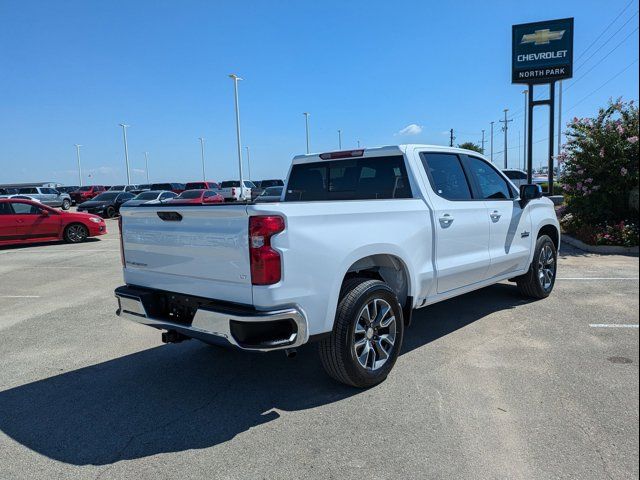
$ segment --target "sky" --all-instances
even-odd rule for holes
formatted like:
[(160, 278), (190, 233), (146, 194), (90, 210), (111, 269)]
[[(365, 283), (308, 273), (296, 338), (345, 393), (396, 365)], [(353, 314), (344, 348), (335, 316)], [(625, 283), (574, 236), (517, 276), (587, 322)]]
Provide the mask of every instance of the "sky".
[[(611, 98), (638, 99), (638, 1), (540, 0), (535, 2), (331, 1), (286, 2), (266, 1), (61, 1), (0, 0), (0, 182), (53, 181), (78, 185), (75, 144), (80, 144), (84, 183), (113, 184), (127, 181), (121, 123), (130, 124), (127, 132), (132, 183), (146, 182), (144, 151), (149, 152), (149, 177), (152, 182), (201, 180), (200, 137), (205, 138), (207, 180), (219, 181), (238, 177), (238, 167), (232, 73), (240, 74), (239, 91), (242, 145), (250, 147), (251, 179), (285, 177), (293, 155), (306, 152), (304, 112), (309, 112), (311, 152), (338, 150), (338, 130), (342, 131), (342, 148), (408, 143), (449, 144), (449, 129), (453, 128), (457, 144), (467, 141), (480, 142), (484, 128), (488, 155), (490, 122), (494, 120), (494, 160), (502, 164), (504, 137), (498, 126), (504, 109), (509, 107), (509, 167), (516, 167), (523, 160), (517, 137), (523, 133), (524, 86), (510, 84), (511, 24), (575, 16), (574, 79), (564, 81), (563, 118), (592, 115)], [(534, 164), (542, 164), (547, 146), (546, 114), (541, 107), (536, 114)]]

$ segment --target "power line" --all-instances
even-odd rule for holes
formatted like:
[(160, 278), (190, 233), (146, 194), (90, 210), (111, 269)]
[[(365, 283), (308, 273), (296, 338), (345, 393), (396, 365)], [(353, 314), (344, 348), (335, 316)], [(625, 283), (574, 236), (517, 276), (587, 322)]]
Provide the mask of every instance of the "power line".
[(634, 2), (634, 0), (631, 0), (618, 14), (602, 31), (592, 42), (578, 57), (575, 61), (579, 61), (589, 50), (606, 32)]

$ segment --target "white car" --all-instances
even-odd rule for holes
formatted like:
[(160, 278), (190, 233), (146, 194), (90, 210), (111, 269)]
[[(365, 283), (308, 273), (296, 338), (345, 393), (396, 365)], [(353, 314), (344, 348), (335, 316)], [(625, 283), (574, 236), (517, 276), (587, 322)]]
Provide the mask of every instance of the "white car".
[(515, 186), (519, 188), (522, 184), (523, 185), (527, 184), (527, 174), (525, 171), (517, 169), (502, 169), (503, 173), (508, 177)]
[(240, 181), (224, 181), (220, 183), (220, 188), (216, 190), (226, 201), (238, 201), (242, 199), (247, 200), (251, 200), (251, 191), (257, 187), (250, 181), (244, 180), (242, 189), (240, 186)]
[(519, 192), (504, 174), (478, 153), (461, 149), (422, 145), (401, 145), (350, 151), (297, 156), (293, 160), (281, 202), (189, 206), (144, 204), (136, 208), (121, 208), (122, 254), (125, 285), (116, 289), (119, 316), (162, 330), (165, 343), (193, 338), (256, 351), (283, 349), (289, 353), (307, 342), (318, 341), (321, 361), (329, 375), (346, 384), (364, 388), (384, 381), (396, 361), (413, 310), (511, 278), (526, 297), (545, 298), (554, 288), (560, 232), (553, 206), (536, 185), (523, 185)]

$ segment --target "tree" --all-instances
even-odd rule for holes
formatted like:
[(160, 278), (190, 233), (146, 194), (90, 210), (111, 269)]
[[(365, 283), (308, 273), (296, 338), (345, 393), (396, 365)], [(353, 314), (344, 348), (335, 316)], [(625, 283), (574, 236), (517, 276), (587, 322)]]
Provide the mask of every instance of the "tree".
[(478, 145), (472, 142), (465, 142), (457, 146), (460, 148), (475, 151), (482, 154), (483, 153), (482, 148)]
[(639, 148), (638, 135), (639, 121), (638, 108), (633, 101), (626, 103), (618, 99), (599, 111), (595, 118), (574, 118), (567, 126), (567, 141), (558, 157), (564, 165), (562, 180), (566, 207), (562, 221), (564, 229), (594, 243), (618, 243), (622, 238), (625, 245), (637, 244), (637, 212), (630, 200), (638, 185), (638, 162)]

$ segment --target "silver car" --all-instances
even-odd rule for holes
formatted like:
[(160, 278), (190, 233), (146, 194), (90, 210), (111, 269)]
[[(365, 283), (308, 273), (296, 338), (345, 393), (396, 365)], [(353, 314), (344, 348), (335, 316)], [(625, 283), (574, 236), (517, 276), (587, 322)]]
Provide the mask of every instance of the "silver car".
[(68, 210), (71, 206), (71, 197), (66, 193), (62, 193), (53, 188), (47, 187), (23, 187), (18, 190), (17, 195), (24, 195), (32, 198), (47, 206), (54, 207), (60, 207), (64, 210)]
[(149, 190), (140, 193), (135, 197), (125, 202), (124, 206), (137, 206), (149, 202), (161, 202), (165, 200), (168, 200), (177, 196), (178, 195), (171, 191), (159, 190)]

